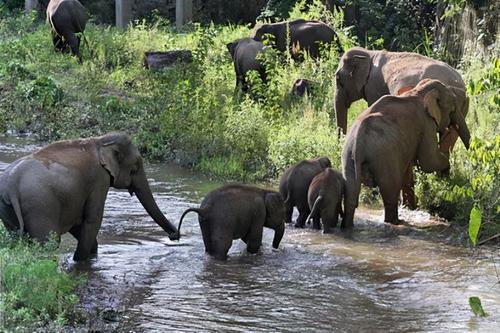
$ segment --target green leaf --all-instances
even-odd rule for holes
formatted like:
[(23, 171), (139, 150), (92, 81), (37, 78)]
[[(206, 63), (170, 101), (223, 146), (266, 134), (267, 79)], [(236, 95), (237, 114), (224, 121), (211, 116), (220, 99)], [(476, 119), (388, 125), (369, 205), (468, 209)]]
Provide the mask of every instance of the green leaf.
[(475, 246), (477, 242), (477, 238), (481, 224), (482, 213), (480, 209), (475, 206), (474, 206), (471, 211), (470, 215), (469, 224), (469, 236), (474, 246)]
[(488, 315), (484, 310), (481, 304), (479, 297), (473, 296), (474, 297), (469, 297), (469, 304), (472, 311), (477, 317), (478, 315), (482, 317), (488, 316)]

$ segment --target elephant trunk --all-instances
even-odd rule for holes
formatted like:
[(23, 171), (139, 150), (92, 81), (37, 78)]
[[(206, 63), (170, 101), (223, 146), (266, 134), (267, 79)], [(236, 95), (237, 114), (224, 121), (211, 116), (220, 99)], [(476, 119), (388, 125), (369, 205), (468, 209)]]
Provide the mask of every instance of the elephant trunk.
[(470, 134), (469, 130), (465, 121), (464, 115), (459, 111), (455, 112), (451, 115), (451, 119), (452, 123), (458, 127), (457, 130), (460, 137), (466, 148), (467, 149), (469, 149), (470, 135)]
[(346, 134), (347, 126), (347, 105), (345, 95), (345, 93), (339, 89), (337, 89), (335, 96), (335, 106), (336, 120), (338, 128), (341, 130), (343, 134)]
[(283, 223), (282, 222), (279, 226), (274, 229), (275, 231), (273, 242), (272, 244), (273, 248), (277, 249), (278, 248), (282, 238), (283, 238), (284, 233), (285, 229), (285, 224)]
[(154, 199), (148, 183), (145, 174), (143, 170), (139, 170), (133, 178), (131, 188), (131, 192), (135, 193), (140, 202), (147, 212), (160, 227), (169, 234), (169, 238), (172, 240), (176, 240), (179, 239), (179, 233), (177, 229), (163, 214), (156, 203)]

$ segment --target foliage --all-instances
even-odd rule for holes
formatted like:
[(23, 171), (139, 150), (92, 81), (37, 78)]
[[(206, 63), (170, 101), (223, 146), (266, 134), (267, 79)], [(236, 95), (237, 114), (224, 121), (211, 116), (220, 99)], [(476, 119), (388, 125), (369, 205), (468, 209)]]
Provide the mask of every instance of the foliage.
[(484, 317), (489, 315), (484, 311), (480, 300), (479, 297), (478, 297), (472, 296), (474, 297), (469, 297), (469, 305), (471, 309), (472, 312), (477, 316)]
[[(339, 56), (335, 47), (323, 47), (321, 60), (314, 60), (304, 55), (304, 61), (296, 61), (288, 54), (269, 49), (261, 56), (266, 68), (267, 83), (261, 82), (256, 72), (249, 73), (250, 93), (246, 95), (234, 87), (235, 76), (232, 62), (226, 47), (227, 42), (251, 35), (250, 28), (243, 26), (192, 25), (186, 33), (178, 34), (163, 19), (153, 22), (137, 21), (125, 31), (89, 23), (85, 32), (91, 46), (82, 45), (83, 65), (68, 54), (54, 53), (47, 24), (25, 15), (7, 15), (0, 17), (0, 130), (28, 131), (41, 140), (52, 140), (97, 135), (117, 129), (131, 133), (143, 154), (152, 159), (169, 159), (223, 178), (250, 181), (271, 178), (276, 179), (288, 165), (301, 159), (324, 155), (330, 157), (335, 168), (339, 169), (343, 138), (338, 136), (333, 114), (335, 77)], [(467, 121), (475, 139), (468, 153), (458, 142), (451, 156), (452, 171), (449, 178), (443, 179), (433, 174), (418, 174), (417, 193), (421, 207), (467, 225), (472, 207), (476, 207), (482, 212), (482, 224), (478, 234), (479, 240), (499, 229), (495, 200), (499, 186), (495, 176), (496, 138), (500, 127), (499, 100), (500, 63), (498, 59), (486, 64), (478, 59), (464, 59), (461, 70), (471, 98)], [(393, 48), (415, 49), (432, 56), (431, 34), (414, 30), (416, 18), (400, 24), (392, 19), (406, 20), (406, 16), (397, 16), (405, 8), (399, 0), (388, 17), (387, 7), (359, 5), (369, 0), (355, 1), (364, 11), (365, 23), (373, 22), (375, 28), (384, 25), (366, 41), (373, 46), (380, 47), (393, 39), (384, 34), (389, 27), (399, 26), (398, 37)], [(341, 11), (327, 11), (323, 1), (301, 1), (295, 1), (286, 18), (323, 19), (336, 30), (345, 49), (357, 44), (350, 31), (344, 27), (344, 21), (351, 19)], [(190, 49), (193, 55), (193, 63), (186, 65), (178, 65), (162, 70), (145, 70), (142, 66), (144, 51)], [(290, 93), (294, 81), (300, 78), (312, 80), (312, 91), (302, 99)], [(360, 100), (352, 105), (349, 114), (349, 124), (367, 105)], [(362, 202), (374, 202), (375, 192), (363, 190)]]
[(3, 225), (0, 225), (0, 291), (1, 295), (0, 310), (3, 316), (3, 328), (9, 331), (21, 326), (24, 331), (34, 331), (38, 327), (42, 327), (50, 322), (56, 322), (60, 325), (64, 325), (73, 316), (78, 299), (74, 289), (84, 281), (81, 276), (73, 276), (58, 269), (58, 259), (59, 253), (57, 243), (54, 238), (44, 245), (20, 238), (7, 232)]

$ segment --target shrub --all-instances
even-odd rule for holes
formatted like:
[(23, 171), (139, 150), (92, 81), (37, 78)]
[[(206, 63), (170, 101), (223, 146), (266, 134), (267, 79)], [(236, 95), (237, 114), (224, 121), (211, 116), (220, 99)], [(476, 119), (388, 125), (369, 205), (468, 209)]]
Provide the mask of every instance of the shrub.
[(20, 239), (8, 233), (4, 227), (0, 224), (0, 296), (4, 302), (0, 302), (0, 311), (3, 315), (3, 328), (7, 330), (20, 326), (26, 331), (42, 327), (52, 321), (57, 321), (59, 325), (65, 324), (72, 316), (79, 299), (75, 292), (75, 288), (85, 281), (82, 276), (73, 276), (58, 269), (58, 259), (59, 253), (57, 243), (54, 238), (44, 245), (24, 239)]

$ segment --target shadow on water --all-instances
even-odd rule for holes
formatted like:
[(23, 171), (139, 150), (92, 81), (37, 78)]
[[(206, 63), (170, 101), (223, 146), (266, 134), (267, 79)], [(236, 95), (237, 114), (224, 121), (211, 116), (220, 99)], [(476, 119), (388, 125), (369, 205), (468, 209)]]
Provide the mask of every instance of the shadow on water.
[[(500, 253), (493, 249), (483, 248), (480, 255), (466, 248), (449, 244), (422, 227), (439, 224), (424, 213), (402, 212), (408, 215), (409, 225), (393, 227), (381, 222), (382, 210), (357, 210), (354, 233), (346, 234), (339, 232), (329, 236), (309, 229), (295, 229), (289, 225), (279, 251), (271, 248), (273, 232), (265, 229), (262, 252), (257, 255), (248, 255), (242, 241), (234, 241), (228, 262), (219, 262), (206, 257), (196, 214), (187, 214), (180, 242), (172, 242), (146, 213), (136, 198), (126, 192), (110, 190), (106, 204), (103, 223), (99, 236), (99, 257), (91, 262), (74, 264), (71, 259), (76, 243), (69, 234), (63, 237), (63, 247), (68, 251), (60, 258), (65, 268), (86, 272), (89, 282), (81, 291), (82, 307), (99, 315), (109, 310), (119, 313), (108, 330), (135, 332), (162, 332), (166, 331), (189, 332), (209, 331), (260, 332), (287, 332), (310, 331), (320, 332), (451, 331), (478, 330), (483, 332), (496, 331), (500, 325), (500, 289), (494, 268), (500, 269)], [(198, 205), (205, 194), (221, 184), (193, 172), (166, 164), (147, 165), (146, 169), (158, 206), (176, 225), (183, 211), (189, 207)], [(35, 146), (9, 141), (0, 145), (0, 171), (16, 158), (29, 153)], [(479, 296), (489, 317), (476, 319), (468, 309), (469, 296)]]

